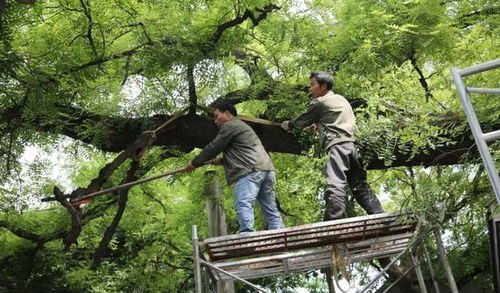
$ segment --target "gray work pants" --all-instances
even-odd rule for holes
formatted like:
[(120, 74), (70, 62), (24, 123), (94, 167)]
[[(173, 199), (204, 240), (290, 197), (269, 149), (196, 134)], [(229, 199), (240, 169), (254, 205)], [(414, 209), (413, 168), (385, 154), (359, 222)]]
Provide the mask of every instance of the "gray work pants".
[(373, 193), (367, 182), (367, 172), (363, 165), (359, 146), (351, 142), (344, 142), (336, 144), (329, 148), (328, 153), (328, 159), (326, 168), (327, 178), (327, 187), (324, 196), (326, 207), (324, 215), (324, 220), (331, 220), (343, 218), (345, 213), (346, 207), (347, 195), (345, 189), (348, 184), (356, 200), (368, 214), (385, 213), (378, 199)]

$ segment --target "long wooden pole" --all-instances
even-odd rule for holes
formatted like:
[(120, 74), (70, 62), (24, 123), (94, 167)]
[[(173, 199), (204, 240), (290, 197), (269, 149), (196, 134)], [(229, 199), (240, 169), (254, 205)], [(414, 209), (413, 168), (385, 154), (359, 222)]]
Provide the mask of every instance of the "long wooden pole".
[(201, 293), (202, 291), (201, 272), (200, 268), (200, 264), (201, 260), (199, 256), (199, 243), (197, 231), (197, 226), (193, 224), (192, 229), (192, 236), (193, 254), (194, 266), (195, 288), (195, 292), (197, 293)]
[(413, 248), (411, 252), (410, 250), (410, 255), (413, 263), (415, 266), (415, 270), (420, 289), (420, 292), (425, 293), (427, 293), (427, 290), (422, 272), (420, 266), (420, 262), (417, 258), (416, 254), (414, 253), (416, 252)]
[[(218, 175), (216, 171), (210, 170), (205, 172), (206, 180), (205, 192), (206, 198), (206, 204), (208, 220), (208, 231), (209, 237), (217, 237), (227, 235), (227, 228), (224, 210), (222, 204), (222, 193)], [(217, 293), (234, 293), (235, 291), (234, 283), (231, 281), (217, 281)]]
[(438, 230), (434, 230), (434, 234), (436, 242), (437, 247), (441, 258), (442, 264), (445, 270), (446, 275), (447, 277), (451, 292), (453, 293), (457, 293), (459, 292), (455, 282), (453, 274), (445, 251), (443, 242), (442, 241), (440, 233)]
[(427, 263), (429, 267), (429, 270), (434, 288), (434, 289), (436, 293), (440, 293), (440, 290), (436, 280), (434, 271), (429, 254), (425, 243), (423, 245), (425, 256), (424, 254)]

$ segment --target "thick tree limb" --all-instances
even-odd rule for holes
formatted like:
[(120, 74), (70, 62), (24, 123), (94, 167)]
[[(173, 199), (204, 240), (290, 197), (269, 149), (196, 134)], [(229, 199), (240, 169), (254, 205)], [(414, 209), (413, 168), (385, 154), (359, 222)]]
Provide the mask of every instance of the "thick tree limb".
[[(58, 106), (56, 113), (52, 113), (50, 118), (41, 114), (32, 116), (30, 121), (24, 121), (40, 131), (63, 135), (91, 144), (100, 149), (110, 152), (119, 152), (124, 150), (124, 146), (131, 145), (136, 137), (146, 130), (154, 128), (166, 120), (168, 116), (160, 115), (144, 118), (129, 118), (105, 116), (86, 112), (72, 106)], [(423, 165), (446, 165), (459, 163), (462, 155), (476, 152), (471, 134), (467, 131), (459, 134), (444, 134), (436, 138), (450, 139), (455, 144), (426, 149), (411, 156), (395, 147), (394, 154), (394, 159), (389, 166), (369, 149), (364, 150), (371, 159), (367, 162), (370, 169), (384, 169), (389, 167)], [(159, 134), (153, 144), (184, 152), (188, 152), (196, 148), (202, 148), (214, 138), (218, 130), (210, 117), (195, 115), (187, 115), (180, 117), (167, 126), (163, 132)], [(293, 135), (282, 130), (278, 127), (249, 122), (259, 136), (268, 151), (295, 154), (300, 154), (304, 149)], [(451, 119), (455, 119), (454, 123), (458, 126), (461, 122), (458, 117), (436, 119), (435, 123), (449, 123)], [(13, 109), (6, 109), (0, 113), (0, 124), (12, 114)], [(89, 127), (97, 127), (106, 133), (99, 132), (99, 136), (89, 136)], [(492, 121), (484, 128), (496, 129), (500, 128), (500, 121)], [(105, 136), (105, 140), (97, 138)]]
[(235, 50), (233, 53), (237, 64), (244, 70), (250, 78), (252, 85), (257, 83), (257, 80), (266, 80), (272, 82), (273, 80), (272, 76), (266, 72), (264, 68), (258, 66), (259, 57), (255, 55), (249, 54), (242, 50)]

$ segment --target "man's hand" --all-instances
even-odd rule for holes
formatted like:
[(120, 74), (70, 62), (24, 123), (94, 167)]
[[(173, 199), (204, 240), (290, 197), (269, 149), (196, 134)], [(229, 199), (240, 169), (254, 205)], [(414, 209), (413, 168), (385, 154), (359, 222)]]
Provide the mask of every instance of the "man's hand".
[(286, 131), (289, 131), (291, 129), (290, 122), (291, 121), (285, 121), (281, 123), (281, 128)]
[(186, 171), (191, 172), (197, 168), (197, 167), (193, 165), (192, 161), (189, 161), (185, 167)]
[(219, 166), (224, 165), (223, 158), (215, 158), (215, 159), (211, 161), (211, 165)]

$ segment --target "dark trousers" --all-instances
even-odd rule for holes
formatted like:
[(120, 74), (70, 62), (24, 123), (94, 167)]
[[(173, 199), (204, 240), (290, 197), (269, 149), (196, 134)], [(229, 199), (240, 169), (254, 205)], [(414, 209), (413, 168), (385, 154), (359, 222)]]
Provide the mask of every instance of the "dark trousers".
[(343, 218), (345, 213), (346, 207), (347, 195), (345, 189), (348, 184), (355, 199), (363, 208), (368, 214), (385, 213), (378, 199), (373, 193), (367, 182), (367, 172), (363, 165), (359, 146), (351, 142), (344, 142), (336, 144), (329, 148), (328, 155), (329, 156), (326, 168), (327, 178), (327, 187), (324, 196), (326, 207), (324, 216), (324, 220), (331, 220)]

